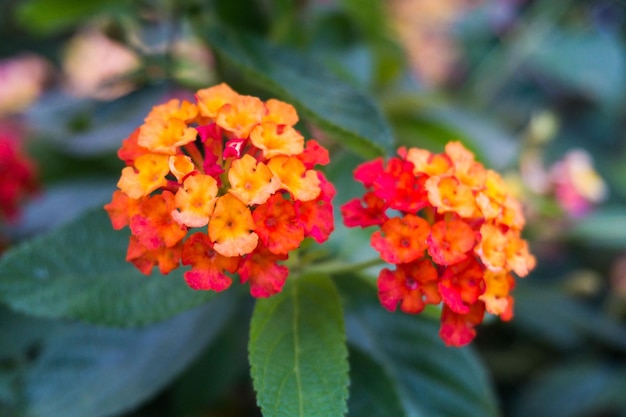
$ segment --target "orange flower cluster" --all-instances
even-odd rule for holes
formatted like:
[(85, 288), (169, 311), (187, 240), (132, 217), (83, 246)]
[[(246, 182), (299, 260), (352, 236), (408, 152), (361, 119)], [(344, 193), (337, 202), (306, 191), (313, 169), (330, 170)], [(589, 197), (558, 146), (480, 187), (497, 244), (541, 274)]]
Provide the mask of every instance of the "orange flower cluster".
[(415, 314), (421, 312), (427, 304), (438, 304), (443, 301), (440, 335), (447, 345), (460, 346), (467, 344), (475, 337), (475, 326), (482, 322), (485, 311), (498, 316), (503, 320), (511, 320), (513, 313), (513, 299), (510, 294), (515, 284), (512, 272), (523, 278), (535, 266), (535, 259), (529, 252), (527, 242), (520, 237), (525, 220), (518, 201), (507, 192), (507, 187), (500, 175), (475, 161), (473, 154), (456, 141), (447, 145), (444, 153), (434, 154), (426, 150), (400, 148), (398, 157), (392, 158), (385, 164), (382, 158), (360, 165), (354, 172), (355, 179), (364, 184), (367, 190), (362, 200), (354, 199), (340, 207), (347, 227), (379, 226), (380, 230), (373, 232), (371, 243), (385, 261), (396, 265), (395, 270), (383, 269), (378, 278), (379, 299), (386, 309), (394, 312), (399, 304), (402, 311)]
[[(324, 165), (329, 162), (328, 152), (314, 140), (306, 141), (294, 127), (298, 120), (296, 110), (289, 104), (273, 99), (264, 102), (255, 97), (240, 95), (224, 84), (197, 91), (195, 103), (175, 99), (154, 107), (145, 119), (145, 123), (125, 140), (117, 155), (126, 163), (111, 202), (105, 206), (115, 230), (129, 225), (132, 234), (126, 258), (146, 275), (156, 266), (166, 275), (181, 264), (192, 266), (184, 275), (187, 284), (194, 289), (222, 291), (231, 286), (232, 274), (238, 273), (241, 283), (249, 282), (253, 297), (266, 297), (281, 291), (288, 273), (287, 268), (277, 262), (287, 259), (289, 252), (299, 247), (305, 237), (311, 237), (320, 243), (326, 240), (334, 227), (331, 200), (336, 192), (322, 173), (313, 169), (316, 164)], [(192, 228), (197, 230), (186, 239)]]

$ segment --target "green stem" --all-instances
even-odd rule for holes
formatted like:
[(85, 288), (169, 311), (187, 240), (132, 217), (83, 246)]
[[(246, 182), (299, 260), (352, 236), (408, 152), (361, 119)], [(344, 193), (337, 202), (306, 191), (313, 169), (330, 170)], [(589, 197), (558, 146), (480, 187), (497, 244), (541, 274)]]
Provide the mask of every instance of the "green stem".
[(342, 262), (332, 261), (315, 265), (312, 265), (303, 269), (302, 273), (314, 273), (334, 275), (343, 273), (356, 272), (375, 266), (386, 264), (381, 258), (376, 258), (361, 262), (349, 264)]

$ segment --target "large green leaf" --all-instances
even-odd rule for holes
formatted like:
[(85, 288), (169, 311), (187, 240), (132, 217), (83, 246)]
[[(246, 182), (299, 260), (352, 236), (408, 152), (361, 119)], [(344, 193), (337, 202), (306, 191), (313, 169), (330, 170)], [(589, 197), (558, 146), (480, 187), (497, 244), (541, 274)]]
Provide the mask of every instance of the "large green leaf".
[(386, 5), (384, 1), (380, 0), (371, 0), (366, 2), (359, 0), (340, 0), (340, 3), (363, 34), (376, 56), (377, 78), (383, 82), (388, 82), (399, 76), (404, 67), (405, 61), (405, 54), (402, 48), (394, 38), (394, 32), (390, 23)]
[[(34, 133), (53, 145), (55, 151), (82, 158), (114, 153), (120, 146), (122, 141), (136, 128), (142, 125), (144, 119), (152, 106), (167, 100), (167, 90), (162, 87), (149, 87), (126, 95), (115, 100), (104, 102), (92, 99), (74, 97), (66, 93), (57, 91), (48, 93), (27, 111), (26, 115), (28, 122)], [(48, 162), (42, 157), (44, 163)]]
[(44, 348), (40, 357), (26, 375), (25, 383), (28, 417), (99, 417), (112, 416), (138, 405), (161, 390), (200, 353), (228, 319), (235, 308), (233, 297), (225, 296), (212, 300), (209, 304), (185, 313), (167, 321), (140, 329), (115, 329), (96, 327), (76, 323), (57, 333)]
[(200, 32), (215, 50), (237, 67), (253, 81), (296, 106), (323, 128), (341, 140), (343, 144), (352, 150), (367, 157), (374, 157), (385, 153), (392, 144), (392, 133), (380, 110), (371, 98), (338, 78), (304, 54), (267, 43), (259, 38), (208, 26), (200, 28)]
[(117, 326), (127, 326), (140, 325), (165, 319), (204, 302), (213, 296), (213, 292), (195, 292), (186, 286), (180, 269), (165, 277), (156, 272), (150, 276), (144, 276), (125, 260), (128, 233), (113, 230), (105, 211), (99, 208), (94, 211), (89, 211), (79, 218), (49, 234), (33, 239), (7, 252), (0, 261), (0, 300), (15, 309), (28, 314), (51, 318), (72, 318), (94, 323)]
[(605, 362), (595, 359), (578, 360), (567, 362), (540, 374), (536, 377), (531, 379), (525, 388), (521, 392), (513, 408), (512, 417), (550, 417), (554, 416), (565, 417), (620, 416), (626, 415), (626, 368), (609, 362)]
[(355, 276), (342, 276), (337, 279), (345, 303), (348, 340), (380, 363), (395, 383), (406, 415), (412, 417), (486, 417), (499, 415), (493, 394), (483, 366), (470, 348), (447, 348), (438, 336), (438, 322), (423, 316), (413, 316), (400, 313), (391, 314), (378, 304), (373, 287)]
[(590, 246), (598, 248), (622, 250), (626, 247), (626, 211), (620, 206), (605, 206), (576, 221), (568, 230), (567, 235), (568, 237), (577, 241), (586, 246)]
[(604, 33), (588, 31), (560, 31), (554, 28), (548, 36), (531, 51), (527, 59), (527, 64), (535, 70), (577, 92), (599, 101), (616, 102), (624, 96), (623, 90), (626, 85), (626, 56), (624, 52), (624, 46), (618, 36), (609, 32)]
[(390, 416), (399, 417), (406, 416), (396, 389), (395, 383), (387, 374), (384, 368), (369, 356), (353, 346), (350, 350), (350, 393), (348, 405), (348, 417), (386, 417)]
[(522, 327), (531, 335), (561, 348), (566, 349), (582, 346), (591, 339), (621, 350), (626, 352), (626, 328), (608, 316), (573, 298), (568, 296), (557, 288), (544, 285), (522, 283), (515, 289), (516, 305), (515, 303), (516, 318), (512, 324)]
[(348, 392), (348, 366), (343, 317), (338, 294), (331, 280), (323, 275), (291, 277), (281, 294), (257, 302), (251, 323), (249, 348), (251, 371), (258, 402), (265, 417), (326, 417), (341, 416), (345, 415)]
[(495, 168), (501, 169), (510, 165), (517, 157), (519, 150), (519, 146), (514, 137), (501, 125), (486, 115), (475, 113), (459, 107), (430, 102), (428, 98), (413, 94), (399, 97), (386, 105), (399, 145), (422, 147), (438, 152), (442, 151), (446, 143), (453, 141), (461, 141), (477, 155), (478, 159)]

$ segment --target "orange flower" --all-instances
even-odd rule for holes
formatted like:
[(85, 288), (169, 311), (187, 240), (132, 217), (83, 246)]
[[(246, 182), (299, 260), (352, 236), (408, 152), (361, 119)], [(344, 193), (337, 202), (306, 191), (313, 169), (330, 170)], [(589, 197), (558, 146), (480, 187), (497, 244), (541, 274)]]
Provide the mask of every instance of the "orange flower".
[(224, 272), (233, 273), (237, 270), (239, 259), (235, 257), (227, 257), (220, 254), (214, 249), (213, 244), (206, 234), (200, 233), (194, 233), (185, 243), (182, 252), (182, 261), (183, 265), (191, 265), (192, 269), (185, 272), (184, 277), (188, 285), (192, 288), (198, 290), (212, 290), (218, 292), (225, 290), (231, 285), (232, 279)]
[(378, 278), (379, 299), (384, 308), (394, 311), (399, 303), (403, 312), (419, 313), (425, 304), (443, 302), (440, 335), (447, 345), (460, 346), (467, 344), (476, 336), (475, 326), (482, 321), (485, 309), (506, 321), (512, 319), (514, 300), (510, 293), (514, 286), (513, 272), (522, 278), (534, 268), (536, 261), (529, 251), (527, 242), (521, 238), (524, 219), (520, 204), (510, 193), (501, 177), (495, 171), (487, 170), (458, 141), (447, 145), (444, 153), (435, 154), (423, 149), (399, 149), (397, 156), (385, 162), (381, 157), (361, 165), (354, 171), (354, 178), (365, 186), (366, 191), (362, 199), (352, 199), (340, 208), (347, 227), (381, 227), (371, 235), (371, 243), (385, 261), (396, 265), (395, 271), (386, 268), (381, 271)]
[(404, 263), (413, 261), (422, 257), (427, 246), (426, 241), (431, 228), (425, 220), (415, 215), (408, 214), (401, 218), (393, 218), (386, 221), (381, 228), (383, 232), (377, 231), (372, 235), (371, 240), (372, 246), (380, 252), (382, 258), (386, 261), (392, 263)]
[(441, 212), (450, 212), (458, 214), (461, 217), (473, 217), (477, 210), (475, 198), (470, 187), (461, 183), (455, 176), (433, 176), (426, 181), (425, 187), (428, 192), (428, 198), (431, 204), (437, 208)]
[(182, 241), (171, 247), (160, 246), (154, 249), (149, 249), (142, 245), (135, 236), (131, 236), (127, 252), (126, 260), (132, 263), (138, 270), (147, 275), (151, 273), (153, 267), (158, 266), (161, 274), (167, 274), (178, 267), (180, 261), (182, 248)]
[(134, 167), (127, 167), (122, 170), (122, 175), (117, 185), (126, 194), (131, 198), (137, 199), (147, 195), (156, 190), (167, 185), (166, 177), (169, 172), (168, 156), (164, 155), (150, 154), (140, 155), (135, 161)]
[(507, 312), (511, 306), (512, 302), (512, 297), (509, 296), (510, 291), (512, 290), (515, 283), (513, 276), (505, 271), (499, 272), (494, 272), (487, 270), (484, 275), (486, 289), (485, 293), (478, 298), (485, 303), (486, 310), (490, 313), (496, 315), (501, 315)]
[(303, 163), (297, 158), (282, 156), (278, 156), (269, 160), (268, 166), (274, 174), (280, 180), (281, 186), (292, 194), (296, 200), (307, 201), (315, 199), (320, 194), (319, 179), (315, 171), (311, 170), (307, 170)]
[(244, 155), (243, 157), (234, 161), (228, 174), (228, 176), (231, 186), (230, 192), (246, 205), (265, 203), (270, 196), (276, 192), (280, 186), (279, 180), (275, 177), (270, 169), (263, 162), (259, 162), (253, 157), (249, 155)]
[(292, 127), (284, 125), (279, 125), (273, 122), (264, 122), (254, 128), (250, 134), (250, 138), (253, 145), (262, 150), (265, 158), (271, 158), (278, 155), (285, 155), (287, 156), (301, 154), (304, 149), (304, 138)]
[(261, 240), (268, 250), (274, 254), (286, 254), (298, 247), (304, 238), (304, 231), (297, 217), (293, 203), (286, 199), (280, 194), (274, 194), (266, 203), (256, 208), (253, 214), (255, 225), (255, 229)]
[(199, 112), (201, 116), (214, 119), (217, 117), (219, 111), (224, 105), (232, 103), (237, 98), (238, 94), (227, 85), (223, 83), (212, 87), (200, 90), (196, 94)]
[(424, 308), (425, 304), (437, 304), (442, 300), (438, 290), (438, 275), (436, 270), (430, 261), (426, 260), (420, 260), (415, 262), (407, 264), (400, 264), (394, 272), (387, 269), (383, 269), (380, 274), (378, 283), (379, 289), (379, 296), (382, 306), (391, 311), (395, 311), (399, 302), (400, 307), (403, 312), (415, 314), (421, 312)]
[(299, 120), (296, 110), (292, 105), (275, 99), (270, 99), (266, 102), (267, 114), (263, 118), (263, 122), (273, 122), (279, 125), (294, 126)]
[(218, 199), (208, 227), (209, 236), (214, 243), (214, 247), (217, 252), (225, 256), (239, 256), (247, 254), (254, 250), (258, 241), (258, 235), (254, 232), (255, 226), (252, 214), (245, 204), (230, 194), (226, 194)]
[[(306, 141), (293, 126), (299, 121), (293, 106), (275, 99), (264, 102), (255, 97), (240, 95), (224, 84), (197, 91), (195, 103), (174, 99), (154, 107), (145, 120), (123, 143), (118, 155), (126, 164), (111, 202), (105, 206), (114, 228), (130, 227), (132, 233), (127, 260), (147, 275), (156, 264), (164, 274), (178, 267), (182, 264), (191, 267), (184, 274), (187, 283), (192, 289), (222, 291), (231, 284), (233, 274), (239, 274), (241, 283), (250, 282), (250, 293), (256, 297), (266, 297), (281, 290), (288, 273), (287, 267), (279, 264), (309, 236), (322, 244), (333, 230), (333, 206), (334, 188), (314, 166), (329, 163), (328, 151), (314, 140)], [(205, 231), (195, 233), (185, 240), (188, 228), (205, 227)]]
[(245, 258), (242, 265), (239, 269), (240, 278), (242, 283), (249, 282), (251, 295), (258, 298), (265, 298), (275, 294), (281, 291), (283, 287), (288, 274), (288, 269), (284, 266), (277, 263), (278, 261), (286, 259), (286, 255), (275, 255), (265, 248), (260, 247), (259, 250)]
[(231, 133), (237, 138), (247, 137), (252, 129), (261, 121), (266, 111), (264, 104), (260, 99), (250, 96), (236, 96), (231, 102), (222, 106), (218, 112), (216, 120), (217, 125), (223, 129)]
[(168, 191), (164, 191), (162, 194), (149, 197), (143, 200), (140, 205), (138, 213), (133, 216), (130, 221), (130, 228), (132, 233), (138, 240), (143, 245), (150, 250), (155, 250), (162, 246), (168, 247), (172, 247), (182, 240), (186, 233), (186, 227), (180, 225), (172, 218), (171, 213), (174, 208), (174, 195)]
[(139, 212), (139, 208), (143, 199), (132, 199), (121, 191), (117, 190), (113, 194), (112, 201), (104, 206), (105, 209), (109, 215), (114, 229), (119, 230), (129, 225), (131, 218)]
[(466, 223), (460, 220), (440, 220), (431, 227), (431, 233), (428, 239), (428, 252), (434, 262), (440, 265), (450, 265), (462, 261), (468, 257), (468, 253), (475, 246), (475, 234), (471, 227)]
[(179, 188), (175, 196), (175, 202), (176, 206), (180, 211), (172, 211), (171, 215), (174, 220), (183, 225), (190, 227), (201, 227), (207, 225), (210, 217), (213, 211), (218, 189), (216, 180), (210, 176), (202, 174), (198, 174), (187, 177), (183, 184), (183, 188)]

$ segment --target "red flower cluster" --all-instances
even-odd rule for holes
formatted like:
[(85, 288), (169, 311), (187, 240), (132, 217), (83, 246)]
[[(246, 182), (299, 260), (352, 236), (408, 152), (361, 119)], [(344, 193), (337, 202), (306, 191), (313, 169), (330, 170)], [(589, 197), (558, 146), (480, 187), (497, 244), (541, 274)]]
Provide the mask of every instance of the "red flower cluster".
[(354, 172), (355, 179), (364, 184), (367, 190), (362, 200), (355, 199), (340, 207), (347, 227), (379, 226), (371, 238), (371, 244), (380, 254), (383, 260), (396, 266), (395, 270), (383, 269), (378, 278), (379, 297), (382, 305), (390, 311), (395, 311), (398, 305), (406, 313), (420, 313), (427, 304), (438, 304), (443, 301), (440, 335), (446, 344), (456, 346), (466, 345), (475, 337), (475, 326), (482, 322), (485, 311), (510, 321), (513, 314), (513, 299), (510, 294), (515, 284), (511, 272), (523, 277), (535, 266), (535, 258), (529, 254), (527, 242), (520, 237), (524, 222), (519, 202), (507, 192), (506, 184), (496, 172), (488, 170), (474, 160), (474, 155), (457, 142), (447, 144), (444, 154), (436, 154), (420, 149), (399, 149), (399, 157), (390, 158), (386, 163), (380, 158), (360, 165)]
[(19, 135), (14, 132), (16, 128), (10, 125), (0, 125), (0, 220), (6, 220), (10, 221), (15, 220), (18, 215), (20, 202), (27, 196), (37, 190), (36, 172), (34, 164), (25, 154), (21, 148), (20, 144)]
[[(188, 285), (195, 289), (222, 291), (231, 286), (232, 274), (238, 273), (242, 283), (249, 282), (251, 294), (256, 297), (266, 297), (281, 291), (288, 273), (287, 268), (277, 262), (287, 259), (289, 252), (299, 247), (304, 238), (311, 237), (320, 243), (326, 240), (334, 227), (331, 201), (336, 191), (322, 173), (313, 169), (316, 164), (324, 165), (329, 162), (328, 152), (314, 140), (306, 141), (294, 127), (298, 120), (295, 109), (289, 104), (273, 99), (264, 102), (255, 97), (240, 95), (224, 84), (197, 91), (195, 103), (173, 100), (153, 108), (142, 125), (125, 140), (117, 155), (126, 163), (111, 203), (105, 206), (115, 229), (129, 226), (132, 233), (126, 259), (148, 275), (155, 265), (165, 274), (184, 264), (192, 267), (184, 275)], [(197, 230), (186, 239), (192, 228)]]

